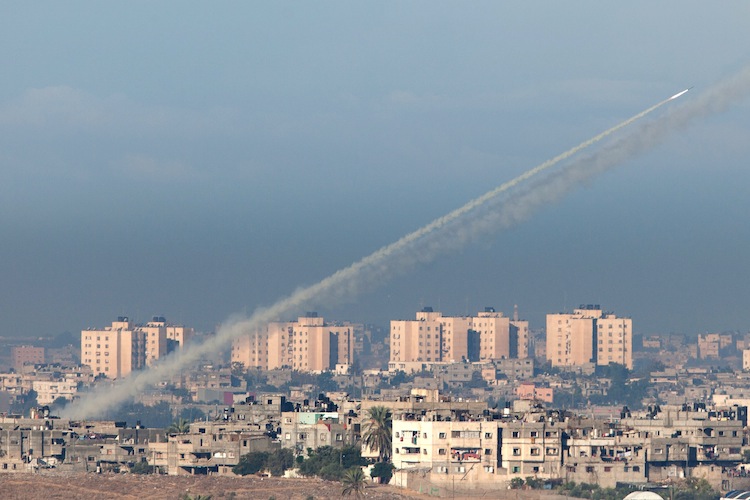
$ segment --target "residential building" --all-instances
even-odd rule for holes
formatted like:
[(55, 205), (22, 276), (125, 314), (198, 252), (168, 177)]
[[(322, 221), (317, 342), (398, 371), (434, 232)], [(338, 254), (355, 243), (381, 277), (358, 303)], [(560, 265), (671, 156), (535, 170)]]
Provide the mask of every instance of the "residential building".
[(596, 355), (597, 365), (604, 366), (614, 363), (622, 365), (629, 369), (633, 369), (632, 346), (632, 320), (629, 318), (622, 318), (618, 317), (613, 314), (606, 314), (596, 319), (597, 344), (597, 353)]
[(362, 326), (346, 323), (326, 323), (323, 317), (319, 317), (317, 313), (312, 312), (300, 317), (294, 322), (274, 322), (240, 337), (233, 342), (231, 357), (232, 362), (241, 363), (246, 367), (270, 370), (284, 368), (310, 372), (319, 372), (336, 369), (337, 365), (342, 365), (342, 370), (354, 362), (354, 333), (356, 328)]
[(21, 372), (24, 365), (45, 364), (45, 348), (27, 345), (23, 345), (21, 346), (15, 346), (11, 348), (11, 353), (14, 369), (15, 367), (16, 372)]
[(547, 315), (546, 348), (546, 358), (555, 367), (577, 367), (615, 363), (620, 364), (632, 370), (632, 320), (628, 318), (621, 318), (609, 313), (604, 313), (599, 305), (582, 305), (571, 314), (565, 313)]
[(127, 317), (118, 317), (111, 325), (102, 329), (89, 329), (81, 331), (81, 364), (90, 366), (96, 375), (105, 375), (112, 379), (126, 376), (133, 371), (152, 365), (160, 358), (182, 345), (192, 336), (192, 329), (168, 324), (164, 317), (155, 317), (144, 325), (136, 325)]
[(128, 375), (133, 371), (143, 368), (146, 363), (146, 335), (144, 331), (136, 329), (128, 317), (118, 317), (111, 325), (101, 330), (91, 329), (81, 331), (81, 363), (90, 366), (96, 376), (104, 375), (112, 379), (121, 378)]
[(411, 367), (413, 363), (425, 363), (473, 361), (481, 361), (511, 358), (527, 358), (529, 354), (529, 337), (528, 322), (509, 318), (489, 306), (475, 316), (457, 317), (444, 316), (430, 307), (425, 307), (422, 311), (416, 312), (416, 320), (392, 320), (390, 340), (391, 351), (389, 366)]

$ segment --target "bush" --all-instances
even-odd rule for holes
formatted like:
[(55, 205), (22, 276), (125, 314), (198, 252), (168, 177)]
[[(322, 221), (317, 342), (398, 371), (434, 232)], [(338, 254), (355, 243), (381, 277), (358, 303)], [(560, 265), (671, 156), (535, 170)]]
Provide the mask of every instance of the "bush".
[(513, 489), (520, 489), (522, 488), (524, 484), (524, 480), (521, 478), (516, 477), (510, 480), (510, 488)]
[(154, 466), (149, 465), (147, 461), (136, 462), (130, 469), (130, 472), (134, 474), (152, 474), (154, 471)]

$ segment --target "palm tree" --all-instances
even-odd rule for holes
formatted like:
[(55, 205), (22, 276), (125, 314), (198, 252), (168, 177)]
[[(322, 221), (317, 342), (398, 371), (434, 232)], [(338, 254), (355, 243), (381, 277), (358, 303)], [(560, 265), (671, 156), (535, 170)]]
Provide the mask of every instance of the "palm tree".
[(392, 432), (392, 419), (390, 411), (386, 406), (376, 406), (369, 408), (368, 413), (369, 419), (365, 425), (363, 437), (363, 445), (366, 446), (371, 450), (378, 450), (379, 461), (384, 462), (389, 461), (391, 454)]
[(342, 496), (348, 496), (353, 494), (357, 498), (361, 498), (366, 487), (366, 477), (361, 467), (355, 466), (345, 471), (342, 480), (344, 487), (342, 491)]
[(176, 434), (185, 434), (189, 432), (190, 428), (190, 423), (188, 420), (180, 418), (180, 419), (175, 421), (171, 424), (167, 430), (167, 435)]

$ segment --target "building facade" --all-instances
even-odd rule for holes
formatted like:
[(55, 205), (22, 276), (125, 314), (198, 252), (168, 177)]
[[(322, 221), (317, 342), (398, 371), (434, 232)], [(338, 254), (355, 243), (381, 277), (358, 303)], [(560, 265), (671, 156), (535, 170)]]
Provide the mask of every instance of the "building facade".
[(286, 368), (310, 372), (320, 372), (335, 369), (337, 365), (350, 366), (354, 360), (354, 333), (357, 325), (345, 323), (337, 324), (326, 323), (324, 319), (315, 313), (309, 313), (292, 322), (274, 322), (238, 338), (233, 343), (231, 357), (232, 363), (241, 363), (247, 368), (257, 368), (267, 370)]
[[(104, 375), (112, 379), (126, 376), (133, 371), (152, 365), (159, 359), (181, 345), (192, 336), (192, 328), (169, 326), (163, 317), (156, 317), (144, 325), (136, 325), (127, 317), (118, 317), (111, 325), (102, 329), (89, 329), (81, 331), (81, 364), (91, 367), (95, 376)], [(168, 335), (168, 329), (181, 332), (178, 340), (170, 339)]]
[(11, 354), (14, 368), (17, 372), (21, 372), (24, 365), (45, 364), (45, 348), (27, 345), (23, 345), (21, 346), (15, 346), (11, 348)]
[(617, 363), (632, 369), (632, 320), (628, 318), (621, 318), (609, 313), (604, 313), (599, 305), (582, 305), (572, 313), (548, 314), (546, 322), (546, 358), (554, 367), (576, 367)]
[(529, 337), (528, 322), (509, 318), (489, 307), (475, 316), (459, 317), (447, 317), (427, 306), (422, 311), (416, 312), (416, 320), (392, 320), (390, 338), (390, 366), (398, 366), (419, 363), (478, 361), (513, 358), (527, 358), (529, 353)]

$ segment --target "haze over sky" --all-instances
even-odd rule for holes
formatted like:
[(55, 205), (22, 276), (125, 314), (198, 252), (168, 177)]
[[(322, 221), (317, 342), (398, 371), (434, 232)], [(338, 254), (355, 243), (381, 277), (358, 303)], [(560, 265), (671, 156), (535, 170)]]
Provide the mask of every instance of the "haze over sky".
[[(46, 2), (0, 6), (0, 255), (0, 336), (32, 337), (107, 325), (119, 314), (143, 321), (156, 314), (208, 331), (233, 313), (255, 309), (322, 278), (522, 172), (687, 87), (696, 86), (684, 99), (750, 63), (750, 4), (724, 1), (719, 8), (700, 2), (449, 3), (432, 1), (351, 3)], [(533, 328), (543, 327), (544, 314), (592, 302), (633, 318), (636, 334), (750, 330), (750, 223), (750, 139), (750, 102), (743, 101), (727, 111), (679, 131), (661, 146), (598, 177), (515, 228), (490, 236), (454, 255), (441, 258), (344, 305), (319, 311), (329, 319), (387, 324), (390, 318), (409, 318), (427, 304), (448, 314), (472, 313), (488, 305), (511, 314), (514, 303)]]

